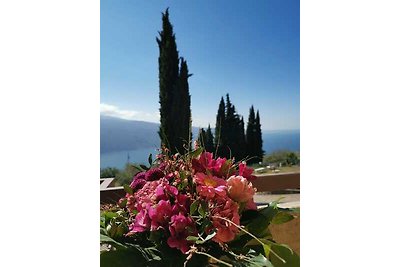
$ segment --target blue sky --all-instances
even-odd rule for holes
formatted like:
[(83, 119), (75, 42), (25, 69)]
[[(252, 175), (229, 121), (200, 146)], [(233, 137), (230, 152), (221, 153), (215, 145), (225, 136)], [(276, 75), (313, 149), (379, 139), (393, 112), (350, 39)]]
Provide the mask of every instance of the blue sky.
[(189, 72), (194, 74), (189, 80), (193, 126), (206, 127), (209, 123), (214, 127), (219, 102), (222, 96), (228, 93), (239, 114), (247, 121), (250, 106), (254, 105), (255, 109), (259, 109), (263, 130), (300, 129), (300, 21), (299, 0), (267, 0), (241, 1), (214, 0), (200, 1), (131, 1), (101, 0), (101, 114), (130, 119), (159, 122), (158, 85), (158, 48), (156, 37), (161, 29), (161, 13), (169, 6), (170, 20), (174, 27), (179, 54), (187, 60)]

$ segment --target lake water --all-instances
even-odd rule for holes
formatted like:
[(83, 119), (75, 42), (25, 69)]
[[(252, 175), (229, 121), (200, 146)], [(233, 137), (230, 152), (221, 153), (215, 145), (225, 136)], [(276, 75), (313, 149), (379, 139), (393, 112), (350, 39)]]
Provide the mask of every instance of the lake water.
[[(157, 147), (151, 147), (149, 148), (134, 150), (127, 150), (103, 153), (100, 156), (100, 167), (103, 168), (110, 167), (114, 167), (122, 169), (128, 161), (129, 156), (129, 162), (132, 162), (144, 164), (148, 164), (148, 157), (150, 153), (152, 154), (154, 159), (157, 152)], [(270, 153), (274, 151), (281, 150), (300, 151), (300, 131), (296, 130), (297, 131), (268, 131), (263, 133), (263, 149), (266, 153)]]

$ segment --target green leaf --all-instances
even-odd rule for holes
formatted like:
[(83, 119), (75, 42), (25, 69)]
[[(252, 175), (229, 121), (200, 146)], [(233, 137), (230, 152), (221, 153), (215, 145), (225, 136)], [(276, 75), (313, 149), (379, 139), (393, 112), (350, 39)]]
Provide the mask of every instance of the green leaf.
[(266, 257), (269, 257), (270, 252), (271, 248), (271, 246), (269, 245), (263, 244), (263, 246), (264, 252)]
[(142, 164), (138, 165), (145, 171), (149, 170), (149, 167), (146, 166)]
[(195, 150), (190, 152), (189, 155), (191, 158), (196, 158), (202, 153), (204, 149), (201, 147), (200, 147)]
[(122, 187), (124, 187), (125, 192), (131, 195), (133, 195), (133, 191), (131, 187), (128, 185), (126, 184)]
[(207, 236), (204, 240), (204, 242), (205, 242), (211, 239), (216, 235), (216, 231), (214, 231), (208, 235)]
[(194, 242), (197, 244), (202, 244), (214, 237), (216, 234), (215, 230), (214, 232), (213, 232), (208, 235), (207, 236), (205, 239), (201, 239), (199, 238)]
[(272, 203), (271, 204), (271, 205), (259, 210), (257, 216), (251, 220), (247, 226), (247, 228), (250, 232), (258, 237), (264, 237), (269, 234), (268, 233), (268, 227), (274, 217), (278, 212), (278, 207)]
[(249, 263), (244, 266), (254, 267), (258, 266), (267, 267), (275, 267), (264, 255), (260, 254), (256, 255), (258, 256), (250, 256), (250, 260), (247, 262)]
[(205, 217), (206, 209), (206, 204), (203, 202), (202, 201), (198, 208), (199, 214), (203, 217)]
[(102, 227), (100, 229), (100, 234), (107, 235), (106, 229)]
[[(253, 238), (254, 239), (249, 240), (245, 245), (246, 246), (252, 246), (261, 245), (260, 242)], [(265, 244), (269, 244), (270, 242), (271, 241), (265, 238), (259, 238), (260, 241)]]
[(149, 165), (151, 166), (153, 162), (152, 157), (152, 155), (151, 152), (148, 158)]
[(199, 200), (195, 200), (190, 206), (190, 215), (193, 215), (197, 209), (199, 205), (200, 201), (199, 203)]
[(107, 251), (100, 254), (100, 266), (103, 267), (126, 267), (145, 266), (146, 260), (141, 254), (139, 251), (135, 250), (123, 249), (124, 250)]
[(200, 240), (198, 236), (189, 236), (185, 239), (188, 241), (196, 242), (196, 241)]
[(105, 211), (101, 213), (101, 218), (102, 216), (105, 220), (106, 221), (110, 220), (118, 216), (119, 215), (115, 212)]
[(300, 265), (300, 259), (298, 255), (287, 246), (286, 245), (273, 243), (270, 248), (283, 259), (285, 260), (285, 263), (283, 262), (277, 257), (272, 253), (270, 253), (270, 259), (274, 267), (299, 267)]
[(100, 243), (103, 244), (101, 243), (109, 244), (115, 247), (116, 248), (120, 248), (118, 249), (125, 248), (126, 248), (126, 246), (118, 242), (106, 235), (102, 234), (100, 234)]
[(294, 216), (287, 212), (279, 211), (273, 218), (271, 222), (271, 223), (276, 224), (280, 224), (288, 222), (294, 219)]
[[(249, 250), (249, 252), (242, 258), (238, 258), (233, 254), (228, 258), (224, 256), (222, 259), (225, 261), (230, 261), (234, 267), (274, 267), (274, 265), (263, 255), (254, 251), (255, 250)], [(234, 259), (231, 259), (233, 255)]]

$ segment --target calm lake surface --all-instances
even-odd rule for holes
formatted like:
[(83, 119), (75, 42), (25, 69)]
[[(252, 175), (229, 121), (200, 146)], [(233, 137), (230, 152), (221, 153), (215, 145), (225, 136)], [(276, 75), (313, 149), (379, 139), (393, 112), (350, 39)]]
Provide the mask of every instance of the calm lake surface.
[[(157, 147), (151, 147), (149, 148), (133, 150), (125, 150), (112, 152), (102, 153), (100, 156), (100, 167), (103, 168), (110, 167), (114, 167), (122, 169), (128, 161), (143, 164), (147, 164), (149, 155), (151, 153), (154, 159), (157, 152)], [(300, 151), (300, 132), (301, 131), (297, 130), (289, 131), (267, 131), (263, 133), (263, 149), (267, 154), (277, 150), (281, 150)]]

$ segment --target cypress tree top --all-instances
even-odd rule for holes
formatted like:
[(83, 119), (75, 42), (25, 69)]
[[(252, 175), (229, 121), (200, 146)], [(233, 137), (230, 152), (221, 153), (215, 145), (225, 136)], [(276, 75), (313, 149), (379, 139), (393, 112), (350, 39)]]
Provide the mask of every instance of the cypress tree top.
[(190, 146), (191, 136), (191, 121), (190, 100), (188, 78), (192, 75), (188, 71), (187, 63), (182, 57), (181, 62), (181, 67), (179, 70), (179, 55), (177, 49), (175, 37), (172, 26), (169, 20), (168, 7), (164, 13), (162, 13), (162, 30), (159, 34), (159, 38), (156, 38), (159, 49), (159, 56), (158, 60), (159, 66), (159, 87), (160, 117), (160, 128), (159, 132), (161, 143), (166, 146), (174, 153), (178, 152), (183, 153), (185, 144)]

